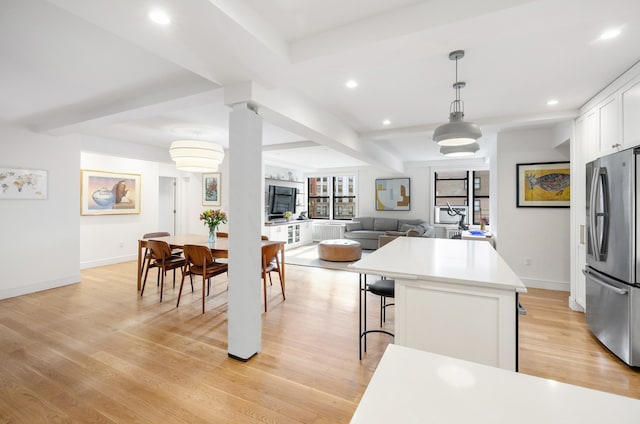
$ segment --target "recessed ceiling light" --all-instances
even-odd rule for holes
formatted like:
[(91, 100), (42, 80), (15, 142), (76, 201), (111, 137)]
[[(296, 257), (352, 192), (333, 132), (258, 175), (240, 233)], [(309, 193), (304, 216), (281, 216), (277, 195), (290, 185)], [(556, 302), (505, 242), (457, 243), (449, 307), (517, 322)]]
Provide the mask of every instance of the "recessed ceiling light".
[(555, 99), (552, 99), (547, 102), (547, 105), (551, 106), (556, 105), (560, 102), (559, 101)]
[(603, 32), (600, 37), (601, 40), (607, 40), (612, 39), (620, 35), (621, 31), (620, 29), (616, 28), (612, 29), (610, 29)]
[(352, 89), (357, 87), (358, 85), (357, 81), (353, 80), (348, 80), (345, 85), (348, 88)]
[(160, 9), (154, 9), (149, 12), (148, 17), (150, 20), (158, 24), (163, 25), (167, 25), (172, 21), (166, 12)]
[(390, 125), (391, 123), (391, 121), (387, 119), (386, 119), (382, 121), (382, 124), (386, 126)]

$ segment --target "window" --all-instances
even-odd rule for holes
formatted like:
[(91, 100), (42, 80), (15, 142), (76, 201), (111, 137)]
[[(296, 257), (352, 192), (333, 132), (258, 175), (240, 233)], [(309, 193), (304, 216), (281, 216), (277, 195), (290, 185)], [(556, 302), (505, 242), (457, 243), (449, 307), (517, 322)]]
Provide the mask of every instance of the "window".
[(312, 177), (308, 178), (309, 205), (309, 217), (313, 219), (326, 219), (349, 220), (355, 217), (356, 211), (355, 180), (355, 176), (336, 176), (330, 177), (327, 176), (323, 177)]
[(309, 217), (313, 219), (330, 219), (330, 201), (328, 177), (314, 177), (312, 178), (308, 178), (308, 187)]
[[(472, 223), (476, 225), (481, 224), (482, 218), (488, 225), (490, 200), (489, 187), (489, 170), (481, 171), (442, 171), (434, 173), (434, 181), (435, 191), (434, 206), (446, 206), (447, 202), (453, 206), (463, 206), (472, 205), (473, 218)], [(469, 185), (469, 181), (474, 182)]]
[(435, 172), (435, 206), (446, 206), (448, 201), (452, 205), (464, 206), (468, 204), (468, 171), (457, 171), (453, 172), (449, 171), (444, 172)]
[(490, 200), (489, 191), (489, 171), (473, 171), (474, 189), (472, 194), (474, 207), (473, 212), (473, 223), (478, 225), (481, 224), (482, 219), (485, 219), (485, 224), (489, 224), (489, 198)]

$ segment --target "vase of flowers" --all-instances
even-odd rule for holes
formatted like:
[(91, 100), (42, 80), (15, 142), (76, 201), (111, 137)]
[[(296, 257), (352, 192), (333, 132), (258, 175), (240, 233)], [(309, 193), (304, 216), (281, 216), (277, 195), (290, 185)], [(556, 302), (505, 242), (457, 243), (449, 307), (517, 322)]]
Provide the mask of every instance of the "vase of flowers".
[(209, 209), (204, 211), (200, 215), (200, 220), (204, 221), (204, 224), (208, 227), (209, 231), (208, 241), (211, 243), (215, 243), (216, 239), (216, 235), (218, 228), (219, 224), (227, 223), (228, 219), (226, 213), (221, 210), (215, 210)]
[(290, 211), (286, 211), (285, 213), (284, 211), (283, 217), (288, 221), (290, 221), (293, 215), (294, 214)]

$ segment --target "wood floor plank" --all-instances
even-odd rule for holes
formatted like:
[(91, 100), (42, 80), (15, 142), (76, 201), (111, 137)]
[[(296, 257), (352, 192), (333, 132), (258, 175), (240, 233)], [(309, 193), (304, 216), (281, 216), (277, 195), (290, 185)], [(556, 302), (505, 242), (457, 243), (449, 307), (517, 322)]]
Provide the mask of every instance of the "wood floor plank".
[[(368, 351), (363, 360), (358, 361), (358, 275), (342, 271), (296, 266), (287, 266), (287, 301), (282, 300), (279, 283), (268, 287), (269, 312), (262, 316), (262, 352), (244, 364), (227, 357), (227, 332), (226, 277), (216, 277), (203, 316), (199, 285), (185, 290), (180, 307), (176, 309), (177, 289), (168, 283), (161, 304), (154, 276), (150, 276), (143, 298), (136, 289), (136, 263), (132, 262), (82, 270), (82, 283), (0, 301), (0, 422), (25, 423), (72, 422), (163, 423), (348, 423), (391, 337), (375, 333), (368, 339)], [(533, 289), (521, 297), (528, 314), (520, 318), (520, 368), (521, 372), (640, 399), (640, 373), (622, 363), (590, 335), (583, 315), (567, 308), (567, 293)], [(370, 295), (368, 309), (370, 326), (378, 321), (378, 299)], [(389, 310), (387, 326), (393, 328), (393, 309)]]

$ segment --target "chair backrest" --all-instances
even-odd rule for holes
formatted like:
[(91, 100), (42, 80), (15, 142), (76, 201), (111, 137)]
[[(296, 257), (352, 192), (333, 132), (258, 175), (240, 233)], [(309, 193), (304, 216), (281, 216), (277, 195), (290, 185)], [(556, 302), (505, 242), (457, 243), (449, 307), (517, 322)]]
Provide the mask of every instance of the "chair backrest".
[(152, 258), (158, 260), (169, 259), (172, 255), (171, 249), (167, 243), (163, 241), (149, 240), (147, 243), (147, 247), (151, 252)]
[(279, 249), (279, 244), (268, 244), (262, 246), (262, 263), (263, 267), (275, 259), (278, 264), (280, 263), (277, 256)]
[(222, 232), (218, 231), (217, 233), (216, 231), (217, 236), (223, 238), (228, 238), (228, 233), (226, 232)]
[(261, 240), (263, 241), (267, 241), (269, 240), (268, 236), (264, 235), (261, 235)]
[(158, 237), (170, 236), (171, 234), (168, 232), (153, 232), (151, 233), (147, 233), (143, 235), (143, 239), (153, 238)]
[(214, 259), (210, 249), (206, 246), (194, 245), (190, 245), (188, 244), (184, 246), (183, 250), (186, 262), (198, 266), (202, 266), (206, 267), (214, 262)]

